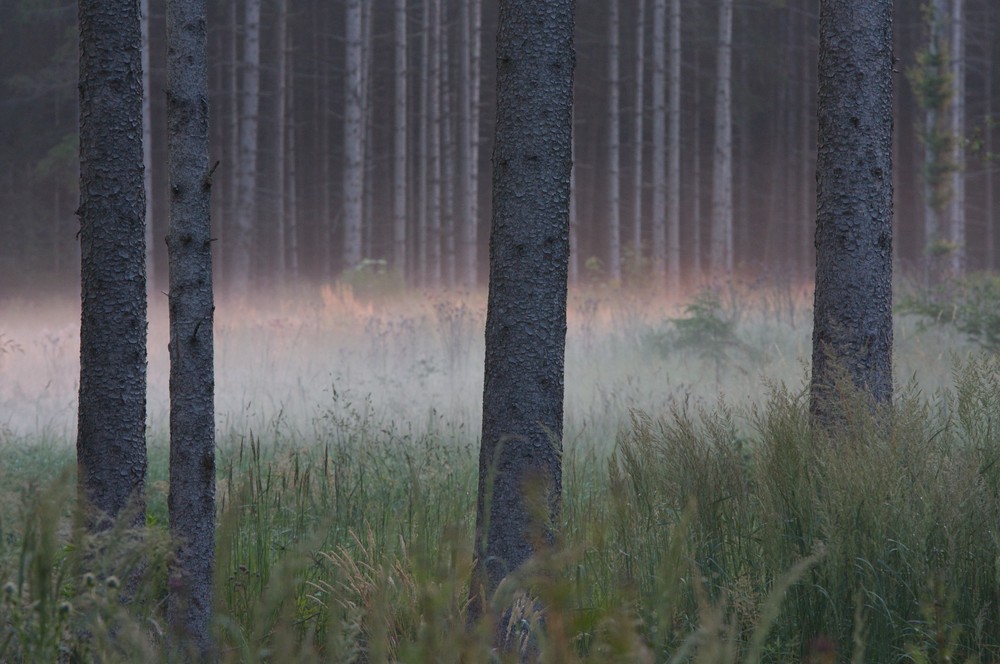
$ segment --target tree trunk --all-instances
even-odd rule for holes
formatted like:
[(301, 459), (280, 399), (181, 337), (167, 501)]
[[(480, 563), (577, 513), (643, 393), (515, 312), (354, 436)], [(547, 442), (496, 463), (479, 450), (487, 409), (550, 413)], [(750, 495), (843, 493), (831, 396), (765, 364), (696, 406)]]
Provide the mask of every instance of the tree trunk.
[(297, 282), (301, 275), (300, 270), (299, 226), (298, 221), (299, 193), (297, 167), (297, 126), (295, 97), (296, 91), (295, 82), (294, 33), (288, 30), (287, 39), (286, 79), (288, 90), (286, 99), (287, 105), (287, 184), (286, 195), (287, 199), (288, 249), (288, 260), (289, 274), (293, 282)]
[(620, 119), (619, 40), (619, 0), (610, 0), (609, 5), (608, 38), (608, 75), (609, 79), (608, 138), (608, 276), (613, 283), (621, 283), (621, 234), (620, 211), (621, 207), (620, 192), (620, 166), (621, 162), (620, 149), (621, 124)]
[(215, 520), (215, 439), (213, 347), (213, 309), (210, 208), (211, 172), (209, 166), (207, 32), (205, 0), (167, 0), (168, 73), (167, 106), (170, 213), (170, 229), (168, 237), (170, 296), (170, 478), (168, 502), (171, 534), (177, 548), (170, 570), (168, 618), (183, 650), (205, 656), (209, 653), (213, 592)]
[(429, 125), (429, 179), (428, 222), (428, 285), (432, 288), (439, 288), (441, 284), (442, 268), (441, 254), (442, 214), (442, 152), (441, 129), (442, 120), (440, 75), (441, 63), (441, 0), (430, 0), (430, 39), (431, 43), (428, 63), (429, 91), (428, 119)]
[(670, 53), (668, 130), (667, 236), (667, 291), (673, 294), (680, 285), (680, 122), (681, 96), (681, 15), (680, 0), (670, 0), (670, 13), (669, 45)]
[(155, 284), (156, 280), (154, 254), (155, 253), (153, 220), (154, 216), (152, 174), (152, 133), (150, 99), (150, 51), (149, 28), (149, 0), (140, 0), (140, 11), (142, 50), (143, 96), (142, 100), (144, 189), (145, 193), (145, 253), (147, 284), (147, 297), (155, 292)]
[(482, 441), (480, 456), (476, 537), (471, 614), (475, 619), (502, 579), (525, 563), (532, 554), (553, 542), (560, 508), (568, 247), (568, 225), (572, 155), (572, 117), (574, 0), (500, 0), (497, 45), (497, 117), (493, 165), (493, 218), (490, 242), (490, 279), (487, 319)]
[(667, 17), (667, 0), (653, 0), (653, 70), (652, 93), (653, 117), (653, 157), (652, 164), (653, 194), (652, 209), (653, 278), (656, 289), (663, 289), (666, 276), (666, 215), (667, 181), (666, 142), (666, 39), (665, 28)]
[(245, 13), (240, 133), (239, 182), (237, 209), (234, 232), (232, 268), (232, 293), (238, 297), (246, 297), (249, 293), (253, 255), (255, 247), (257, 168), (260, 67), (260, 0), (246, 0)]
[(394, 119), (393, 220), (393, 268), (402, 278), (406, 276), (407, 240), (407, 149), (408, 145), (407, 118), (408, 109), (407, 62), (407, 0), (395, 0), (395, 30), (394, 53), (395, 59), (394, 96)]
[(438, 28), (440, 61), (441, 146), (442, 202), (441, 207), (443, 251), (443, 283), (449, 288), (453, 288), (456, 282), (455, 201), (456, 156), (457, 155), (453, 109), (451, 62), (452, 55), (447, 26), (450, 22), (446, 2), (442, 2), (439, 6)]
[(91, 511), (89, 526), (102, 528), (103, 517), (114, 518), (129, 507), (134, 525), (144, 524), (145, 510), (143, 491), (147, 464), (145, 441), (146, 395), (146, 329), (147, 325), (145, 255), (141, 39), (139, 5), (136, 1), (80, 0), (78, 5), (79, 31), (80, 204), (81, 288), (80, 367), (77, 452), (79, 497)]
[(964, 41), (965, 31), (964, 0), (951, 0), (951, 38), (950, 42), (951, 78), (951, 95), (950, 132), (952, 136), (952, 150), (951, 161), (953, 166), (951, 187), (952, 191), (949, 219), (950, 223), (950, 242), (952, 246), (950, 271), (952, 276), (959, 277), (965, 273), (966, 265), (965, 175), (966, 167), (965, 142), (965, 50)]
[(640, 269), (643, 261), (642, 228), (644, 177), (644, 152), (645, 70), (645, 20), (647, 0), (637, 0), (635, 81), (635, 99), (633, 113), (633, 195), (632, 210), (633, 214), (632, 227), (633, 251), (636, 270)]
[(276, 43), (276, 60), (277, 90), (275, 128), (276, 133), (275, 156), (275, 208), (277, 216), (276, 222), (276, 262), (275, 267), (277, 284), (285, 284), (287, 277), (287, 217), (286, 184), (287, 179), (286, 164), (286, 146), (288, 117), (287, 48), (288, 23), (287, 0), (277, 0)]
[(361, 263), (362, 245), (361, 231), (364, 166), (363, 154), (363, 77), (362, 0), (348, 0), (346, 6), (346, 37), (344, 148), (343, 192), (344, 200), (344, 230), (343, 269), (348, 270), (355, 268)]
[(733, 217), (732, 194), (732, 130), (731, 107), (731, 69), (733, 0), (722, 0), (720, 7), (717, 59), (715, 119), (715, 144), (713, 156), (712, 225), (711, 262), (710, 270), (713, 278), (724, 277), (731, 280), (733, 272)]
[(855, 387), (869, 394), (874, 404), (888, 404), (892, 396), (892, 248), (892, 86), (893, 64), (892, 0), (876, 0), (860, 5), (852, 0), (821, 0), (818, 112), (817, 216), (816, 248), (817, 252), (811, 390), (811, 412), (816, 422), (826, 426), (841, 420), (836, 403), (836, 383), (841, 374), (852, 381)]
[(431, 144), (429, 139), (430, 129), (430, 85), (429, 64), (431, 57), (431, 5), (434, 0), (422, 0), (420, 89), (419, 110), (420, 129), (417, 153), (417, 183), (418, 188), (417, 203), (418, 209), (417, 258), (418, 262), (416, 282), (422, 286), (427, 286), (429, 277), (428, 258), (428, 244), (430, 173), (429, 149)]

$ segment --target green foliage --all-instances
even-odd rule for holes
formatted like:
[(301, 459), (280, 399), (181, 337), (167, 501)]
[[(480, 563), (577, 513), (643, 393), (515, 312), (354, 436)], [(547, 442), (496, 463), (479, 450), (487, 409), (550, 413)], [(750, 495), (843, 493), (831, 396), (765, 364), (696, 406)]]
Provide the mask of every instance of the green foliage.
[(928, 323), (952, 326), (991, 353), (1000, 351), (1000, 275), (982, 272), (944, 282), (930, 289), (909, 294), (903, 297), (898, 307), (899, 313), (918, 315)]
[(355, 267), (341, 273), (338, 280), (341, 285), (348, 287), (356, 298), (363, 301), (368, 301), (385, 298), (401, 294), (405, 289), (405, 282), (402, 275), (389, 269), (387, 260), (365, 258)]
[(646, 342), (657, 352), (665, 356), (673, 352), (684, 352), (693, 353), (706, 360), (712, 361), (715, 366), (717, 383), (720, 379), (721, 366), (731, 360), (732, 351), (738, 351), (746, 358), (754, 360), (759, 356), (748, 345), (741, 341), (736, 332), (739, 316), (725, 311), (719, 294), (709, 288), (697, 293), (694, 299), (683, 308), (687, 317), (670, 319), (670, 329), (649, 334)]

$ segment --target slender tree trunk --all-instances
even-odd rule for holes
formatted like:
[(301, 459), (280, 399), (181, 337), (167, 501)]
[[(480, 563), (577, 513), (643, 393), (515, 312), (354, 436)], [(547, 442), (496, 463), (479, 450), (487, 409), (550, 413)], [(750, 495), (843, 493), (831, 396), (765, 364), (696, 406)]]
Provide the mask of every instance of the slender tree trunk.
[(394, 113), (393, 226), (393, 268), (400, 276), (405, 277), (407, 268), (407, 158), (408, 137), (407, 126), (408, 100), (407, 35), (407, 0), (395, 0), (394, 47), (395, 64), (394, 91), (395, 98)]
[[(700, 59), (696, 50), (693, 59), (693, 68), (692, 72), (693, 88), (692, 117), (693, 121), (692, 134), (692, 170), (691, 174), (692, 182), (692, 240), (692, 283), (700, 287), (704, 276), (702, 256), (703, 251), (702, 188), (702, 173), (701, 98), (701, 78)], [(694, 24), (699, 25), (696, 15)]]
[(294, 32), (289, 30), (287, 36), (286, 82), (288, 87), (287, 102), (287, 146), (288, 150), (287, 167), (287, 206), (289, 270), (291, 279), (297, 282), (301, 275), (301, 264), (299, 243), (298, 204), (299, 188), (298, 190), (297, 147), (297, 123), (295, 98), (296, 94), (295, 77), (295, 55)]
[(229, 109), (228, 140), (226, 147), (226, 169), (227, 197), (224, 218), (220, 219), (218, 226), (216, 260), (216, 275), (226, 284), (231, 283), (232, 267), (228, 261), (234, 254), (233, 247), (229, 247), (230, 232), (236, 238), (235, 221), (238, 216), (240, 207), (240, 185), (242, 170), (240, 163), (240, 149), (241, 97), (239, 87), (240, 78), (239, 23), (238, 0), (233, 0), (229, 5), (227, 22), (230, 30), (227, 41)]
[(670, 61), (669, 79), (668, 140), (667, 228), (667, 292), (675, 293), (680, 284), (680, 153), (681, 65), (681, 13), (680, 0), (670, 0), (669, 35)]
[(153, 189), (152, 182), (152, 133), (150, 99), (150, 51), (149, 28), (149, 0), (140, 0), (140, 18), (141, 22), (143, 89), (142, 110), (143, 132), (143, 158), (145, 201), (145, 254), (148, 296), (155, 292), (156, 277), (155, 264)]
[[(942, 183), (940, 173), (945, 171), (941, 163), (946, 157), (940, 148), (946, 141), (940, 140), (944, 132), (942, 115), (943, 105), (939, 100), (925, 98), (921, 100), (924, 110), (924, 123), (922, 141), (924, 145), (924, 184), (925, 188), (924, 205), (925, 259), (924, 277), (926, 286), (936, 282), (941, 278), (944, 271), (941, 256), (943, 252), (943, 233), (947, 225), (944, 215), (947, 196), (947, 186)], [(931, 0), (928, 5), (927, 14), (929, 25), (927, 60), (919, 76), (938, 79), (945, 75), (941, 62), (944, 37), (943, 33), (946, 14), (946, 0)]]
[(286, 189), (287, 175), (286, 167), (287, 161), (286, 147), (288, 116), (287, 50), (288, 20), (287, 0), (277, 0), (276, 43), (277, 59), (276, 63), (277, 83), (277, 93), (275, 127), (276, 133), (275, 156), (275, 206), (277, 215), (276, 244), (276, 277), (279, 284), (284, 284), (287, 279), (287, 234), (288, 236)]
[(985, 90), (984, 94), (986, 102), (984, 137), (986, 235), (986, 250), (985, 265), (987, 270), (997, 270), (1000, 266), (997, 262), (997, 245), (996, 231), (997, 219), (994, 187), (996, 182), (995, 173), (994, 136), (995, 110), (993, 96), (993, 87), (994, 65), (991, 50), (987, 50), (985, 81)]
[(450, 22), (447, 9), (447, 2), (440, 5), (442, 26), (441, 33), (442, 43), (439, 49), (441, 53), (442, 153), (442, 208), (444, 251), (444, 282), (450, 288), (455, 288), (457, 281), (457, 270), (456, 213), (460, 208), (456, 201), (456, 191), (458, 147), (456, 134), (455, 107), (455, 95), (452, 90), (453, 82), (451, 59), (453, 58), (447, 27)]
[(362, 151), (363, 174), (362, 185), (363, 198), (361, 222), (362, 258), (373, 256), (373, 237), (377, 229), (372, 222), (373, 217), (375, 181), (374, 173), (376, 167), (373, 114), (372, 93), (374, 64), (372, 56), (373, 10), (373, 2), (362, 2), (363, 29), (362, 36), (362, 70), (363, 74), (362, 87), (362, 134), (363, 138)]
[(620, 24), (619, 15), (619, 0), (609, 0), (608, 40), (608, 73), (609, 83), (608, 132), (608, 275), (613, 283), (621, 283), (621, 230), (620, 213), (621, 207), (620, 184), (621, 177), (620, 168), (621, 161), (620, 146), (621, 124), (620, 120), (619, 37)]
[(951, 0), (951, 38), (950, 42), (951, 86), (951, 97), (952, 103), (950, 116), (952, 140), (952, 194), (950, 204), (950, 241), (953, 247), (950, 258), (952, 276), (961, 276), (965, 273), (966, 265), (965, 173), (966, 169), (965, 140), (965, 47), (964, 43), (965, 31), (964, 0)]
[[(480, 454), (475, 565), (471, 587), (471, 616), (476, 619), (502, 579), (522, 566), (534, 552), (553, 543), (560, 510), (568, 247), (568, 225), (572, 155), (573, 26), (575, 9), (573, 0), (500, 0), (497, 45), (497, 116), (494, 155), (493, 214), (486, 342), (482, 441)], [(497, 634), (504, 634), (503, 618)]]
[(442, 154), (441, 128), (442, 122), (440, 74), (441, 66), (441, 0), (430, 0), (430, 32), (431, 47), (428, 68), (429, 88), (429, 190), (428, 225), (428, 285), (433, 288), (441, 287), (442, 269), (441, 251), (442, 247)]
[(578, 213), (578, 203), (576, 155), (578, 151), (576, 147), (576, 134), (574, 128), (571, 149), (571, 158), (570, 191), (568, 229), (569, 241), (568, 274), (568, 284), (576, 286), (579, 282), (579, 264), (578, 231), (579, 222)]
[(77, 451), (80, 502), (91, 508), (90, 527), (103, 527), (103, 517), (114, 518), (129, 507), (134, 525), (145, 523), (144, 485), (147, 463), (145, 440), (146, 398), (146, 354), (145, 191), (143, 178), (141, 24), (138, 1), (78, 0), (79, 33), (80, 203), (81, 289), (80, 372)]
[(260, 0), (246, 0), (245, 13), (240, 133), (239, 182), (237, 209), (234, 232), (234, 253), (232, 261), (232, 292), (238, 297), (247, 297), (249, 291), (255, 244), (255, 231), (257, 215), (256, 193), (257, 187), (257, 168), (260, 67)]
[(633, 113), (633, 171), (634, 175), (632, 209), (633, 213), (632, 228), (633, 250), (636, 269), (642, 267), (643, 257), (642, 232), (643, 220), (644, 160), (645, 72), (645, 54), (646, 10), (647, 0), (637, 0), (635, 70), (635, 97)]
[(711, 272), (714, 279), (723, 275), (730, 280), (733, 272), (733, 218), (732, 195), (732, 130), (731, 107), (731, 69), (733, 0), (721, 0), (720, 8), (717, 59), (715, 119), (715, 145), (713, 157)]
[(469, 155), (467, 170), (468, 237), (466, 261), (469, 287), (473, 288), (478, 284), (479, 262), (479, 168), (480, 136), (481, 70), (482, 0), (468, 0), (471, 4), (470, 57), (469, 85), (471, 92), (470, 105), (471, 109), (469, 138), (470, 142), (468, 147)]
[(429, 65), (431, 57), (431, 5), (434, 0), (423, 0), (422, 4), (421, 41), (420, 94), (419, 107), (420, 129), (417, 160), (418, 166), (418, 236), (417, 240), (418, 276), (417, 282), (423, 286), (428, 285), (429, 276), (428, 257), (428, 240), (430, 185), (430, 165), (429, 152), (431, 143), (429, 139), (430, 129), (430, 78)]
[(835, 401), (838, 376), (846, 376), (876, 404), (888, 404), (892, 396), (892, 247), (892, 86), (893, 64), (892, 0), (872, 0), (861, 5), (852, 0), (821, 0), (818, 112), (817, 215), (817, 265), (815, 293), (811, 393), (811, 411), (815, 421), (826, 426), (842, 420)]
[(661, 289), (665, 286), (667, 250), (666, 225), (667, 179), (666, 144), (666, 39), (665, 28), (667, 17), (667, 0), (653, 0), (653, 70), (652, 93), (653, 115), (653, 156), (652, 165), (653, 193), (652, 212), (653, 276), (656, 289)]
[(183, 650), (205, 656), (209, 653), (213, 592), (215, 520), (215, 454), (212, 261), (211, 252), (207, 29), (206, 0), (167, 0), (168, 81), (167, 105), (170, 217), (168, 241), (170, 294), (170, 469), (169, 510), (171, 534), (177, 547), (170, 569), (168, 618)]
[(346, 38), (344, 148), (343, 194), (344, 198), (344, 234), (343, 269), (353, 269), (361, 263), (362, 245), (361, 231), (364, 166), (363, 153), (363, 77), (362, 0), (348, 0), (346, 6)]

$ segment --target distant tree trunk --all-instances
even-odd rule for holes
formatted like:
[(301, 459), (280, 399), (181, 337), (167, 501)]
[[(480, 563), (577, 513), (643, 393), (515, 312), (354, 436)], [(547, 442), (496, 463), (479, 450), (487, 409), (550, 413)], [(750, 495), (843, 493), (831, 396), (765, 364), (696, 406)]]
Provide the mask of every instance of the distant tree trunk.
[(145, 254), (148, 296), (154, 292), (156, 279), (154, 255), (155, 253), (153, 220), (154, 216), (152, 174), (152, 131), (150, 101), (150, 51), (149, 28), (149, 0), (140, 0), (142, 52), (143, 94), (142, 104), (144, 189), (145, 193)]
[(478, 162), (479, 64), (480, 0), (461, 0), (460, 33), (460, 71), (459, 102), (460, 106), (459, 129), (463, 171), (462, 194), (463, 209), (460, 217), (461, 247), (461, 272), (465, 287), (472, 289), (477, 285), (478, 269)]
[(680, 284), (680, 122), (681, 96), (681, 15), (680, 0), (670, 0), (669, 32), (670, 66), (669, 73), (668, 146), (667, 224), (667, 292), (675, 293)]
[(493, 198), (482, 437), (480, 457), (475, 556), (470, 613), (475, 619), (502, 579), (520, 567), (539, 548), (552, 543), (560, 509), (567, 281), (568, 227), (572, 157), (572, 117), (574, 0), (500, 0), (497, 45), (497, 116), (494, 155)]
[[(691, 149), (692, 155), (692, 232), (692, 283), (700, 286), (704, 277), (702, 255), (703, 251), (702, 204), (702, 147), (701, 124), (701, 74), (699, 58), (696, 51), (693, 60), (693, 100), (691, 109), (693, 122), (693, 126), (691, 131), (693, 144)], [(698, 26), (697, 16), (693, 23)]]
[(287, 31), (286, 81), (289, 89), (286, 97), (287, 107), (287, 189), (288, 255), (290, 277), (295, 282), (301, 277), (298, 214), (298, 198), (299, 194), (297, 168), (297, 125), (295, 99), (296, 90), (295, 83), (294, 32)]
[(230, 283), (233, 270), (228, 261), (234, 254), (233, 248), (228, 243), (230, 230), (236, 238), (235, 221), (240, 211), (240, 185), (242, 174), (240, 163), (240, 128), (242, 108), (239, 86), (240, 76), (240, 58), (238, 45), (239, 25), (238, 1), (234, 0), (229, 5), (227, 20), (229, 31), (226, 42), (229, 67), (228, 72), (229, 112), (228, 139), (226, 147), (226, 182), (227, 198), (224, 217), (219, 220), (218, 227), (216, 259), (216, 275), (226, 284)]
[(666, 272), (666, 225), (667, 173), (666, 150), (666, 39), (665, 28), (667, 17), (667, 0), (653, 0), (653, 70), (652, 93), (653, 117), (653, 156), (652, 165), (653, 193), (652, 211), (653, 277), (657, 289), (661, 289), (665, 286)]
[(416, 282), (423, 286), (427, 286), (429, 277), (428, 256), (428, 240), (430, 185), (430, 164), (429, 153), (431, 143), (429, 139), (430, 129), (430, 112), (429, 65), (431, 58), (431, 5), (434, 0), (423, 0), (422, 4), (419, 114), (420, 128), (417, 153), (417, 183), (418, 191), (417, 200), (418, 212), (417, 255), (418, 265)]
[(168, 617), (179, 643), (188, 653), (208, 656), (213, 596), (215, 517), (215, 453), (212, 260), (211, 251), (207, 36), (207, 8), (205, 0), (167, 0), (168, 81), (167, 106), (170, 213), (170, 229), (168, 237), (170, 296), (170, 478), (168, 502), (171, 534), (177, 548), (170, 570)]
[(633, 168), (634, 176), (633, 180), (632, 225), (633, 251), (636, 269), (640, 267), (643, 259), (642, 230), (644, 178), (644, 160), (645, 62), (646, 0), (637, 0), (636, 30), (635, 91), (635, 99), (633, 113)]
[(130, 1), (78, 0), (79, 33), (80, 203), (81, 289), (80, 370), (77, 452), (79, 494), (82, 502), (92, 510), (89, 526), (101, 528), (103, 516), (114, 518), (131, 505), (135, 526), (145, 521), (144, 485), (147, 463), (145, 440), (146, 396), (146, 344), (145, 203), (143, 170), (141, 33), (139, 3)]
[(727, 279), (732, 277), (733, 266), (732, 152), (731, 81), (732, 26), (733, 20), (733, 0), (721, 0), (720, 9), (717, 60), (715, 120), (715, 143), (713, 161), (711, 272), (714, 279), (724, 275)]
[(441, 65), (441, 0), (430, 0), (430, 38), (431, 42), (430, 59), (428, 64), (429, 90), (429, 138), (429, 194), (428, 217), (428, 285), (433, 288), (441, 287), (442, 267), (441, 253), (442, 243), (442, 152), (441, 129), (442, 120), (440, 75)]
[(608, 275), (612, 282), (617, 283), (621, 282), (621, 230), (620, 213), (621, 207), (620, 184), (621, 177), (620, 168), (621, 161), (620, 148), (621, 123), (620, 118), (619, 41), (619, 0), (609, 0), (608, 38), (608, 75), (609, 79), (608, 138)]
[(987, 270), (997, 270), (1000, 266), (997, 262), (997, 247), (996, 228), (997, 220), (994, 188), (995, 184), (994, 127), (994, 114), (993, 85), (994, 67), (993, 60), (988, 57), (986, 61), (985, 88), (984, 96), (986, 101), (984, 137), (986, 235), (986, 250), (985, 265)]
[(951, 119), (952, 149), (951, 161), (953, 165), (951, 186), (952, 192), (950, 210), (950, 242), (952, 246), (950, 271), (952, 276), (962, 276), (965, 272), (967, 260), (965, 204), (965, 178), (966, 166), (965, 143), (965, 29), (964, 0), (951, 0), (951, 39), (950, 43), (951, 77)]
[(344, 202), (344, 234), (343, 269), (353, 269), (362, 262), (362, 241), (361, 232), (364, 173), (363, 144), (364, 137), (363, 116), (363, 77), (362, 0), (348, 0), (346, 4), (346, 38), (344, 148), (343, 190)]
[(400, 276), (405, 277), (407, 268), (406, 260), (407, 256), (407, 149), (408, 145), (407, 118), (408, 109), (407, 26), (407, 0), (395, 0), (394, 49), (395, 62), (394, 93), (394, 138), (393, 201), (393, 268)]
[(946, 16), (946, 0), (931, 0), (926, 11), (928, 26), (928, 43), (926, 49), (917, 55), (917, 63), (909, 73), (917, 99), (924, 111), (924, 125), (921, 131), (921, 139), (924, 149), (924, 219), (925, 253), (924, 272), (925, 286), (935, 282), (942, 278), (945, 267), (943, 259), (947, 253), (944, 236), (946, 205), (950, 196), (949, 178), (950, 138), (945, 123), (949, 89), (948, 84), (947, 55), (944, 50), (944, 23)]
[(818, 112), (817, 215), (816, 247), (817, 251), (811, 390), (811, 411), (815, 421), (824, 425), (838, 421), (835, 386), (841, 372), (878, 404), (890, 403), (892, 395), (892, 260), (892, 86), (893, 64), (892, 0), (874, 0), (860, 5), (853, 0), (821, 0)]
[(438, 30), (440, 42), (438, 49), (440, 56), (441, 147), (442, 203), (441, 207), (443, 251), (443, 281), (447, 287), (452, 288), (456, 285), (455, 197), (456, 163), (457, 152), (454, 123), (451, 63), (452, 55), (448, 31), (450, 21), (446, 2), (442, 2), (439, 6)]
[(243, 76), (240, 129), (239, 184), (234, 234), (232, 268), (232, 293), (238, 297), (246, 297), (249, 291), (255, 241), (255, 232), (257, 213), (256, 199), (260, 70), (260, 0), (246, 0), (243, 51)]
[(275, 156), (275, 206), (277, 214), (276, 242), (276, 277), (279, 284), (284, 284), (287, 278), (287, 248), (286, 244), (288, 232), (286, 190), (286, 165), (287, 161), (286, 147), (288, 116), (287, 46), (288, 23), (287, 0), (277, 0), (276, 40), (277, 62), (276, 60), (277, 91), (275, 127), (276, 133)]

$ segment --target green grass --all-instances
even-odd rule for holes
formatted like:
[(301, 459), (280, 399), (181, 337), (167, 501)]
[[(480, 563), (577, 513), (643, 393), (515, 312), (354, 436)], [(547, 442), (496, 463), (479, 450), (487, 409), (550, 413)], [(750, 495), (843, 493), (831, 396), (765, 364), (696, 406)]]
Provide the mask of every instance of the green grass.
[[(904, 318), (897, 321), (897, 374), (904, 382), (883, 427), (864, 406), (854, 407), (843, 430), (822, 439), (810, 433), (805, 392), (809, 310), (788, 293), (753, 289), (719, 299), (736, 341), (753, 352), (707, 357), (696, 348), (663, 353), (659, 343), (681, 308), (631, 295), (598, 291), (573, 295), (567, 355), (567, 422), (561, 540), (520, 572), (520, 582), (501, 589), (494, 607), (515, 605), (509, 641), (547, 662), (1000, 661), (1000, 364), (955, 333)], [(517, 654), (491, 654), (489, 625), (467, 628), (465, 612), (472, 558), (482, 357), (481, 300), (436, 298), (421, 304), (358, 302), (342, 291), (326, 291), (228, 318), (223, 307), (219, 328), (219, 509), (216, 641), (222, 661), (516, 661)], [(160, 397), (162, 361), (151, 348), (150, 474), (146, 533), (85, 536), (73, 530), (72, 423), (48, 405), (72, 399), (17, 367), (47, 356), (58, 373), (73, 372), (72, 351), (47, 341), (36, 345), (27, 324), (3, 333), (23, 350), (0, 359), (0, 406), (30, 411), (0, 425), (0, 585), (10, 582), (0, 600), (0, 661), (169, 661), (164, 641), (166, 444)], [(128, 580), (137, 568), (144, 577), (127, 609), (104, 579)]]

